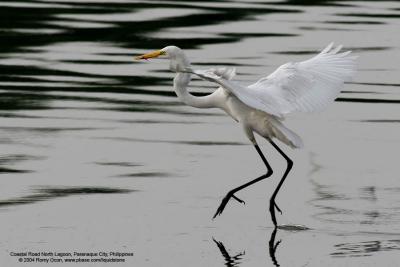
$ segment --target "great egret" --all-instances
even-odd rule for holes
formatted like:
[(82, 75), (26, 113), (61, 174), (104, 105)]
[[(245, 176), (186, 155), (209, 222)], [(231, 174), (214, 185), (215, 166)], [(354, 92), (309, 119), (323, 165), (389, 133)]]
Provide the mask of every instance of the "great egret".
[[(282, 213), (275, 200), (280, 189), (293, 165), (293, 161), (284, 153), (272, 139), (275, 138), (293, 148), (298, 148), (303, 146), (301, 138), (282, 124), (284, 115), (295, 111), (304, 112), (310, 112), (322, 110), (335, 99), (343, 87), (345, 82), (353, 76), (355, 69), (355, 56), (349, 56), (350, 51), (338, 53), (343, 46), (333, 47), (333, 42), (318, 54), (310, 59), (301, 62), (284, 64), (271, 74), (246, 87), (231, 80), (235, 75), (235, 68), (218, 68), (206, 70), (193, 70), (189, 60), (181, 49), (175, 46), (171, 46), (136, 57), (137, 60), (164, 57), (170, 59), (170, 70), (176, 72), (174, 80), (174, 89), (179, 99), (186, 104), (198, 108), (221, 108), (236, 121), (241, 123), (246, 135), (252, 143), (267, 168), (267, 172), (259, 177), (229, 191), (222, 201), (213, 217), (220, 215), (231, 198), (243, 203), (245, 202), (234, 195), (235, 193), (272, 175), (273, 170), (260, 149), (254, 136), (254, 132), (267, 139), (271, 144), (287, 161), (287, 167), (278, 185), (271, 196), (269, 209), (274, 226), (277, 227), (277, 222), (275, 214), (275, 209)], [(214, 82), (220, 86), (217, 90), (208, 95), (199, 97), (193, 95), (188, 92), (187, 88), (193, 73), (203, 79)]]

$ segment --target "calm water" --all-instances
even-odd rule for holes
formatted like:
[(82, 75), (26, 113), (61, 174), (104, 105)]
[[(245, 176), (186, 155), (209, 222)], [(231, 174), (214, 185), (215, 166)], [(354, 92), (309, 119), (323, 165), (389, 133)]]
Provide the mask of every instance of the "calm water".
[[(400, 260), (400, 183), (397, 169), (400, 134), (400, 79), (400, 3), (393, 1), (178, 1), (21, 0), (0, 2), (0, 149), (0, 262), (2, 266), (20, 266), (10, 251), (133, 251), (135, 256), (127, 259), (127, 266), (396, 266)], [(277, 218), (281, 225), (305, 225), (309, 230), (280, 229), (274, 233), (267, 209), (268, 199), (285, 168), (285, 161), (260, 137), (259, 142), (275, 170), (274, 177), (239, 193), (246, 205), (230, 202), (223, 215), (212, 221), (212, 217), (226, 191), (264, 173), (263, 164), (237, 124), (218, 110), (200, 110), (185, 106), (178, 102), (172, 88), (173, 73), (168, 72), (167, 61), (134, 62), (132, 56), (173, 44), (184, 48), (196, 67), (236, 66), (239, 80), (249, 83), (272, 71), (285, 62), (305, 59), (332, 41), (343, 44), (359, 56), (359, 71), (353, 82), (349, 83), (334, 105), (321, 114), (289, 116), (285, 124), (302, 136), (307, 147), (301, 151), (282, 146), (294, 160), (295, 166), (278, 198), (278, 202), (284, 213)], [(194, 79), (191, 91), (201, 94), (212, 92), (214, 85)]]

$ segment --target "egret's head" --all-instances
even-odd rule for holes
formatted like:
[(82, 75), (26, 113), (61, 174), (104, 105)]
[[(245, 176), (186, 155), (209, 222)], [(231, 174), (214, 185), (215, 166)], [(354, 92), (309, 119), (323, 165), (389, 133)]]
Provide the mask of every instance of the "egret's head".
[(183, 50), (178, 47), (174, 46), (168, 46), (161, 49), (135, 57), (136, 60), (155, 58), (165, 58), (170, 59), (170, 70), (176, 72), (190, 66), (190, 62), (186, 57), (183, 51)]

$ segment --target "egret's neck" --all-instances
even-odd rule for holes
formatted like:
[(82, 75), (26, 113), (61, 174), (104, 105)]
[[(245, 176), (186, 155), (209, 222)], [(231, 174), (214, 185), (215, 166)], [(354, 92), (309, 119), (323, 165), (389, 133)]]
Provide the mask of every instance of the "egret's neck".
[[(178, 72), (175, 77), (174, 80), (174, 89), (179, 99), (187, 105), (199, 108), (208, 108), (217, 107), (216, 104), (215, 98), (213, 94), (205, 96), (199, 97), (193, 95), (188, 92), (187, 88), (189, 83), (191, 79), (191, 74)], [(190, 64), (187, 66), (186, 67), (190, 67)]]
[(189, 73), (184, 73), (178, 72), (175, 77), (174, 80), (174, 89), (179, 99), (186, 104), (190, 106), (196, 106), (196, 97), (189, 93), (187, 89), (189, 82), (190, 84), (191, 78), (191, 74)]
[(207, 108), (216, 107), (214, 97), (213, 95), (209, 95), (201, 97), (197, 97), (189, 93), (187, 88), (191, 80), (191, 74), (184, 72), (179, 72), (191, 67), (189, 59), (185, 55), (182, 50), (182, 52), (178, 54), (173, 58), (170, 59), (170, 69), (173, 71), (177, 72), (177, 73), (174, 79), (174, 89), (179, 99), (187, 105), (199, 108)]
[(184, 51), (180, 51), (180, 53), (178, 53), (175, 55), (171, 56), (170, 61), (170, 70), (176, 72), (178, 72), (185, 69), (186, 68), (190, 67), (190, 61), (183, 52)]

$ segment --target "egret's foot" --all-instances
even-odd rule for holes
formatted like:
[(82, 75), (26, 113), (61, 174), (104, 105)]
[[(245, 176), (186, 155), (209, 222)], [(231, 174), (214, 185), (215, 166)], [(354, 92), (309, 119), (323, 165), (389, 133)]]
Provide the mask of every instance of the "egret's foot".
[(231, 196), (240, 203), (244, 204), (245, 206), (245, 201), (244, 201), (240, 199), (234, 195)]
[(229, 192), (222, 200), (221, 203), (213, 217), (213, 220), (217, 216), (221, 214), (225, 208), (225, 207), (231, 198), (232, 198), (243, 204), (245, 204), (245, 202), (239, 198), (235, 196), (233, 192)]
[(280, 213), (281, 215), (282, 213), (282, 212), (278, 205), (274, 202), (274, 206)]

